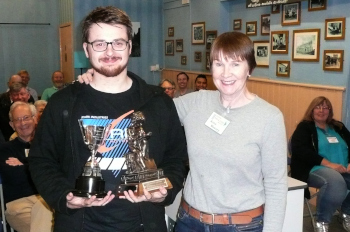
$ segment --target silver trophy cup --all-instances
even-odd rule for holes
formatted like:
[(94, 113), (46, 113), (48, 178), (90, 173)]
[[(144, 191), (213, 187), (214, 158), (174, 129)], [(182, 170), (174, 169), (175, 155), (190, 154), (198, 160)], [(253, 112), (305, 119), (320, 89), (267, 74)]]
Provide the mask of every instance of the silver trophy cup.
[(90, 158), (83, 168), (83, 173), (77, 178), (76, 183), (75, 189), (72, 193), (76, 196), (89, 198), (95, 195), (99, 198), (103, 198), (106, 194), (105, 189), (105, 182), (102, 177), (101, 170), (98, 163), (95, 158), (98, 149), (104, 142), (110, 127), (99, 126), (93, 125), (84, 125), (82, 120), (80, 119), (78, 120), (84, 142), (88, 147), (91, 154)]

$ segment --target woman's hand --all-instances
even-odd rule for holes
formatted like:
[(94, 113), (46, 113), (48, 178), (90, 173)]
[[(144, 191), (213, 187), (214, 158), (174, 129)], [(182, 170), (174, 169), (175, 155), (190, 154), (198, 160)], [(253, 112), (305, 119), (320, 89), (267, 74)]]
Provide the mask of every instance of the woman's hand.
[(124, 191), (124, 196), (120, 196), (119, 198), (124, 199), (126, 199), (133, 203), (136, 203), (144, 201), (154, 202), (155, 203), (164, 201), (164, 200), (167, 195), (167, 191), (164, 187), (160, 187), (158, 191), (150, 193), (145, 189), (144, 190), (144, 195), (136, 196), (135, 195), (130, 189), (127, 193), (127, 191)]
[(345, 173), (347, 172), (347, 168), (346, 168), (342, 165), (334, 163), (330, 163), (329, 162), (328, 167), (333, 169), (339, 172), (340, 173)]
[(94, 71), (93, 69), (88, 69), (87, 72), (81, 75), (79, 75), (77, 80), (81, 83), (90, 84), (88, 83), (92, 82)]

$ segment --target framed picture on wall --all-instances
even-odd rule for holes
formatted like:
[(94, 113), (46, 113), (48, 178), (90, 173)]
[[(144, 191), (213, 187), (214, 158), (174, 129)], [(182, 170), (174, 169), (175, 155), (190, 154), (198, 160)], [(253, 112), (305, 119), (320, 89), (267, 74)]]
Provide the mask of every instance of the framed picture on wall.
[(210, 50), (212, 44), (216, 38), (217, 36), (217, 32), (216, 30), (214, 31), (207, 31), (206, 34), (206, 49), (209, 49)]
[(327, 0), (308, 0), (308, 11), (315, 11), (322, 10), (326, 10), (327, 4)]
[(210, 52), (206, 52), (206, 69), (209, 70), (210, 70)]
[(343, 71), (343, 64), (344, 50), (324, 50), (323, 61), (323, 70), (328, 71)]
[(235, 19), (233, 22), (233, 30), (241, 30), (242, 22), (242, 20), (240, 19)]
[(183, 52), (183, 39), (177, 39), (176, 42), (176, 52)]
[(269, 35), (270, 33), (270, 14), (263, 14), (265, 15), (261, 15), (261, 35)]
[(272, 4), (271, 7), (271, 14), (275, 14), (280, 13), (280, 5), (278, 4)]
[(252, 21), (250, 22), (246, 22), (246, 35), (248, 35), (252, 36), (257, 35), (257, 21)]
[(169, 27), (168, 30), (168, 37), (173, 37), (174, 35), (174, 27)]
[(319, 60), (320, 37), (320, 29), (308, 29), (304, 30), (293, 30), (293, 39), (292, 60), (295, 61), (309, 61), (313, 62), (314, 61), (318, 62)]
[(345, 18), (334, 18), (332, 19), (326, 19), (325, 22), (325, 40), (343, 40), (345, 37)]
[(166, 40), (165, 43), (165, 55), (168, 56), (173, 56), (174, 54), (174, 40)]
[(269, 67), (269, 60), (270, 54), (269, 56), (270, 48), (270, 42), (268, 41), (253, 41), (255, 54), (256, 64), (257, 62), (257, 67)]
[(271, 41), (270, 39), (271, 45), (271, 53), (274, 54), (288, 54), (289, 40), (289, 31), (271, 31)]
[(282, 26), (291, 25), (300, 25), (300, 19), (301, 3), (299, 2), (294, 2), (296, 3), (283, 4), (282, 7), (282, 18), (281, 23), (282, 21)]
[(192, 44), (195, 45), (205, 44), (205, 22), (199, 22), (195, 23), (192, 23)]
[(276, 65), (276, 76), (281, 77), (290, 77), (290, 61), (287, 61), (277, 60)]
[(194, 61), (197, 62), (201, 62), (202, 52), (198, 51), (199, 52), (195, 52), (194, 55)]
[(181, 56), (181, 65), (186, 65), (187, 61), (187, 57), (185, 56)]

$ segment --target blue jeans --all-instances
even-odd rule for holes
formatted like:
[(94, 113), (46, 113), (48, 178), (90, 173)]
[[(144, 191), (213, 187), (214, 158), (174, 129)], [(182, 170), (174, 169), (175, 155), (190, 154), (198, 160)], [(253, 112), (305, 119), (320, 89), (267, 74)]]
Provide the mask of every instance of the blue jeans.
[(262, 232), (263, 228), (263, 214), (257, 217), (253, 218), (252, 222), (245, 224), (240, 224), (222, 225), (216, 224), (212, 225), (203, 223), (189, 215), (184, 209), (180, 206), (177, 217), (175, 228), (175, 232)]
[(350, 188), (350, 173), (340, 173), (333, 169), (327, 167), (323, 167), (311, 173), (310, 174), (308, 180), (308, 186), (318, 188), (319, 192), (317, 198), (317, 221), (329, 223), (333, 215), (337, 209), (341, 207), (342, 212), (346, 214), (350, 215), (350, 196), (347, 192)]

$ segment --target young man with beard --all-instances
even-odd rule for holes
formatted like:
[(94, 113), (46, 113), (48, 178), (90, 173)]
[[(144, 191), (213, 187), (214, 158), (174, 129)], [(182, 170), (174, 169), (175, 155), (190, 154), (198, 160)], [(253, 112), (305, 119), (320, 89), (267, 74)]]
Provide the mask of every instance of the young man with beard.
[[(183, 184), (185, 168), (183, 162), (187, 155), (184, 137), (173, 101), (164, 92), (160, 87), (147, 85), (141, 78), (126, 70), (132, 46), (132, 25), (130, 19), (123, 10), (113, 7), (98, 7), (87, 16), (83, 23), (83, 48), (93, 68), (93, 81), (88, 85), (76, 83), (54, 94), (47, 105), (39, 123), (30, 156), (30, 170), (39, 192), (50, 206), (55, 209), (55, 232), (76, 232), (80, 231), (93, 232), (131, 231), (161, 232), (166, 231), (164, 206), (172, 203)], [(144, 195), (135, 196), (132, 191), (124, 192), (125, 196), (119, 198), (114, 196), (120, 183), (121, 175), (125, 173), (124, 156), (128, 151), (127, 140), (127, 129), (130, 124), (130, 116), (133, 111), (141, 111), (145, 117), (143, 128), (146, 133), (153, 132), (148, 141), (150, 158), (154, 159), (157, 167), (162, 169), (174, 187), (168, 190), (162, 187), (157, 191), (151, 193), (145, 190)], [(84, 166), (91, 155), (84, 141), (77, 121), (81, 119), (84, 125), (96, 125), (105, 126), (112, 125), (105, 144), (99, 150), (99, 164), (105, 184), (107, 195), (103, 198), (85, 198), (72, 195), (76, 180), (81, 174)]]
[(41, 101), (42, 100), (48, 101), (52, 95), (58, 91), (59, 90), (63, 89), (65, 86), (63, 73), (60, 71), (54, 71), (52, 75), (52, 81), (54, 86), (49, 88), (45, 89), (41, 97)]

